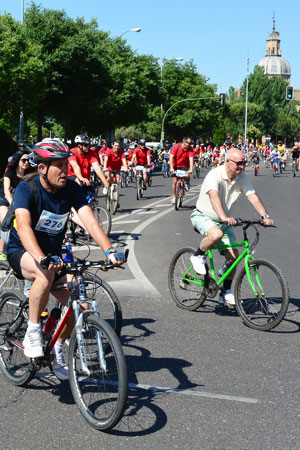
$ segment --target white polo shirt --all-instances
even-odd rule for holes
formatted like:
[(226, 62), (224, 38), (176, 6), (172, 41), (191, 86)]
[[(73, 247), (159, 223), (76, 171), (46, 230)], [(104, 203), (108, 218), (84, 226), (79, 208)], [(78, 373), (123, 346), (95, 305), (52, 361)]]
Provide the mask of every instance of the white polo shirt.
[(213, 190), (218, 192), (221, 200), (224, 211), (227, 216), (230, 216), (230, 210), (242, 193), (247, 196), (256, 192), (255, 191), (246, 174), (244, 171), (232, 180), (229, 179), (226, 171), (225, 164), (210, 171), (204, 179), (196, 205), (198, 210), (214, 220), (219, 221), (221, 220), (214, 210), (211, 203), (208, 193)]

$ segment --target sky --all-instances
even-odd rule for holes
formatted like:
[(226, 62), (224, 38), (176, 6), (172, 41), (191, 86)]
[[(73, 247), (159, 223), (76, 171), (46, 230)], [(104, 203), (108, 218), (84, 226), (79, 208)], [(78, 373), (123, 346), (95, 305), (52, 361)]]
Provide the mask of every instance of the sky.
[[(35, 0), (46, 9), (64, 9), (69, 18), (83, 17), (87, 21), (94, 18), (98, 21), (99, 29), (110, 32), (111, 37), (117, 37), (125, 31), (137, 27), (142, 28), (141, 32), (127, 32), (123, 37), (137, 54), (149, 54), (162, 59), (182, 58), (186, 61), (193, 60), (199, 73), (208, 78), (210, 83), (218, 84), (218, 92), (227, 92), (230, 86), (240, 88), (246, 76), (247, 60), (248, 56), (250, 74), (258, 62), (265, 56), (267, 35), (272, 32), (274, 11), (276, 19), (276, 30), (280, 32), (282, 56), (291, 64), (291, 86), (300, 89), (299, 30), (300, 0), (291, 0), (286, 3), (281, 0), (109, 0)], [(21, 21), (22, 11), (22, 0), (0, 0), (0, 14), (11, 13), (15, 19)], [(30, 5), (30, 1), (24, 0), (25, 9)]]

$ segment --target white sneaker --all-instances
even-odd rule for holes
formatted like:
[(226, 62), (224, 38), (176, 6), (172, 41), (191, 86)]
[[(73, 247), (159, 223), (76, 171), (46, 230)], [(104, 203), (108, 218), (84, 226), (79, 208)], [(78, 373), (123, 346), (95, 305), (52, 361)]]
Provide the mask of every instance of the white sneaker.
[(235, 300), (234, 295), (232, 291), (233, 290), (226, 290), (224, 294), (224, 300), (226, 304), (230, 307), (236, 306), (235, 305)]
[(68, 380), (69, 376), (68, 367), (65, 361), (64, 355), (63, 351), (60, 351), (54, 350), (55, 354), (55, 358), (52, 363), (53, 371), (56, 377), (60, 380)]
[(29, 358), (39, 358), (44, 356), (43, 346), (42, 345), (42, 336), (41, 329), (37, 330), (39, 331), (33, 332), (28, 332), (28, 330), (27, 330), (23, 341), (24, 351), (25, 356)]
[(106, 195), (107, 195), (108, 190), (106, 190), (108, 189), (104, 187), (103, 190), (103, 194)]
[(190, 259), (193, 265), (194, 269), (197, 273), (201, 275), (205, 275), (206, 273), (205, 261), (205, 257), (204, 255), (200, 255), (198, 256), (192, 255)]
[(171, 204), (173, 204), (174, 206), (175, 202), (175, 196), (172, 196)]

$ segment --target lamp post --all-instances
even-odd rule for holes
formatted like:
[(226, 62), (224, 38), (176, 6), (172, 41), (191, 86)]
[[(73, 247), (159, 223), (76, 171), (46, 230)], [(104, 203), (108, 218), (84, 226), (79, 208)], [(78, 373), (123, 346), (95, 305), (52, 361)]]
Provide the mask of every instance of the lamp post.
[(125, 33), (132, 32), (139, 32), (143, 29), (141, 28), (134, 28), (127, 30), (122, 33), (119, 37), (120, 39)]
[(247, 67), (246, 84), (246, 97), (245, 114), (245, 118), (244, 135), (244, 145), (248, 144), (247, 143), (247, 125), (248, 107), (248, 93), (249, 75), (249, 56), (247, 59)]
[[(24, 121), (24, 116), (22, 106), (21, 107), (19, 121), (19, 141), (21, 142), (23, 141), (23, 137)], [(22, 8), (21, 23), (23, 26), (24, 18), (24, 0), (22, 0)]]
[[(163, 98), (162, 96), (161, 105), (161, 131), (160, 144), (162, 148), (163, 146), (164, 135), (163, 124)], [(163, 61), (161, 65), (159, 62), (160, 67), (161, 77), (161, 87), (163, 84), (163, 65), (164, 67)], [(167, 59), (167, 61), (182, 61), (185, 59), (181, 57), (177, 57), (175, 58)]]

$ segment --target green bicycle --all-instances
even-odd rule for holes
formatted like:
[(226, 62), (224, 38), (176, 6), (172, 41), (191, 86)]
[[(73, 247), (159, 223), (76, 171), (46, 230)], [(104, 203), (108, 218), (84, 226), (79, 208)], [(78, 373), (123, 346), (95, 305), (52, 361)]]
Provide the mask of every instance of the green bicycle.
[[(204, 277), (195, 272), (190, 260), (191, 255), (196, 251), (192, 248), (181, 248), (174, 256), (170, 264), (168, 276), (169, 288), (173, 299), (178, 307), (188, 310), (195, 310), (201, 306), (207, 298), (215, 298), (218, 292), (225, 292), (221, 284), (243, 259), (244, 265), (236, 277), (234, 293), (237, 311), (245, 324), (254, 329), (264, 331), (271, 330), (281, 322), (287, 311), (289, 303), (289, 292), (287, 283), (279, 269), (271, 262), (261, 259), (254, 259), (252, 252), (259, 239), (259, 232), (258, 225), (263, 226), (263, 220), (238, 220), (237, 226), (243, 226), (243, 241), (230, 245), (216, 245), (206, 253), (210, 265), (206, 264), (207, 273)], [(231, 247), (244, 247), (243, 251), (236, 260), (217, 282), (217, 275), (214, 267), (213, 254), (212, 250), (227, 249)], [(251, 246), (246, 232), (249, 227), (255, 228), (256, 236)]]

